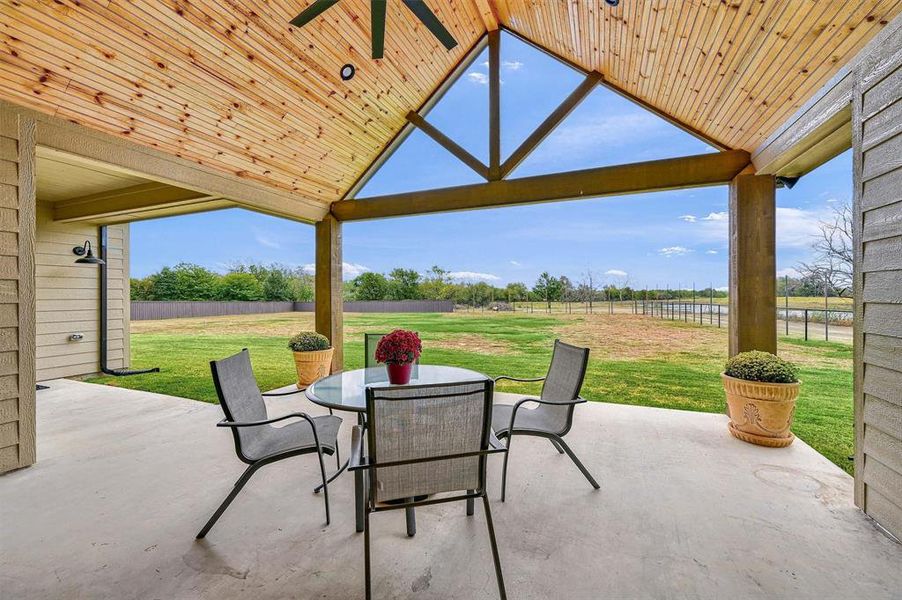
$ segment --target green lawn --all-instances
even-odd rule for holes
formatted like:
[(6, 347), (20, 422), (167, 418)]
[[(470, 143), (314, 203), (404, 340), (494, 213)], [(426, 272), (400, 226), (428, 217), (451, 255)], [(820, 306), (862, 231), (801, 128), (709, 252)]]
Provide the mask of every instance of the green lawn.
[[(545, 374), (553, 340), (557, 337), (593, 348), (583, 394), (589, 400), (721, 413), (725, 404), (719, 376), (726, 354), (726, 330), (630, 315), (573, 315), (456, 313), (452, 314), (405, 314), (345, 315), (345, 367), (358, 369), (363, 363), (362, 332), (384, 332), (400, 326), (418, 331), (424, 342), (423, 362), (467, 367), (490, 375), (513, 374), (527, 377)], [(292, 332), (313, 325), (309, 313), (282, 314), (133, 323), (132, 364), (135, 368), (159, 366), (162, 373), (125, 377), (97, 377), (90, 381), (216, 402), (209, 371), (209, 361), (249, 347), (261, 388), (271, 389), (292, 383), (295, 369), (285, 342)], [(793, 432), (851, 474), (853, 449), (852, 360), (850, 345), (780, 339), (780, 354), (800, 364), (803, 389), (797, 407)], [(511, 384), (498, 388), (504, 391), (536, 392), (536, 386)]]

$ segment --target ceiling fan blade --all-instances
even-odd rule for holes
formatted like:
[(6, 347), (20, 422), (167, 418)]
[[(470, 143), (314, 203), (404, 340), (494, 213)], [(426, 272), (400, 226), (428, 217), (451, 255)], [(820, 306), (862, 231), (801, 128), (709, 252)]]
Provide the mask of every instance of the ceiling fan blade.
[(314, 2), (289, 22), (290, 24), (296, 27), (302, 27), (338, 2), (338, 0), (315, 0)]
[(425, 3), (423, 0), (403, 0), (404, 3), (414, 14), (447, 49), (450, 50), (457, 46), (457, 42), (451, 34), (442, 24)]
[(387, 0), (371, 0), (372, 57), (374, 59), (379, 59), (383, 58), (384, 52), (384, 42), (386, 18), (386, 12)]

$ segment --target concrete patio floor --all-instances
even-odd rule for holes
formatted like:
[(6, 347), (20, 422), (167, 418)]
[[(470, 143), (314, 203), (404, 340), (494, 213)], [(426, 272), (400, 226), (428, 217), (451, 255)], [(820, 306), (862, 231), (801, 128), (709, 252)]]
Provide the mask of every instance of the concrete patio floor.
[[(730, 438), (722, 415), (592, 403), (578, 407), (574, 429), (567, 439), (603, 487), (594, 492), (574, 466), (545, 440), (517, 438), (511, 460), (508, 502), (500, 503), (500, 458), (490, 460), (490, 496), (510, 599), (682, 598), (902, 598), (902, 546), (882, 534), (852, 503), (852, 479), (801, 441), (784, 450), (758, 448)], [(346, 600), (363, 597), (363, 539), (354, 531), (353, 478), (343, 475), (331, 485), (333, 522), (326, 528), (321, 498), (311, 493), (319, 475), (314, 457), (299, 457), (262, 468), (203, 542), (193, 538), (244, 468), (235, 457), (230, 432), (213, 426), (221, 417), (220, 407), (183, 399), (57, 379), (38, 395), (38, 464), (0, 477), (0, 598), (56, 598), (286, 598)], [(418, 509), (418, 536), (406, 538), (403, 511), (373, 515), (375, 598), (497, 598), (482, 506), (468, 519), (462, 502)], [(299, 410), (323, 413), (300, 397), (270, 401), (273, 414)], [(353, 415), (345, 415), (342, 435), (345, 450)]]

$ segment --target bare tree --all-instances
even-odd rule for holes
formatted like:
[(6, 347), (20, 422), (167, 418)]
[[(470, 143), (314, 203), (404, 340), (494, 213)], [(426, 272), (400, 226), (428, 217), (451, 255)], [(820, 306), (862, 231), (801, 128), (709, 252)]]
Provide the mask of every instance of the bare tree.
[(798, 270), (802, 276), (818, 281), (824, 288), (833, 291), (839, 295), (847, 295), (851, 288), (853, 275), (853, 212), (850, 203), (845, 202), (833, 209), (833, 220), (823, 221), (818, 225), (820, 231), (812, 246), (815, 253), (813, 262), (799, 264)]
[(588, 311), (592, 313), (593, 302), (597, 295), (598, 289), (597, 290), (598, 279), (594, 272), (590, 269), (587, 269), (582, 278), (580, 284), (581, 291), (583, 292), (584, 300), (588, 302)]

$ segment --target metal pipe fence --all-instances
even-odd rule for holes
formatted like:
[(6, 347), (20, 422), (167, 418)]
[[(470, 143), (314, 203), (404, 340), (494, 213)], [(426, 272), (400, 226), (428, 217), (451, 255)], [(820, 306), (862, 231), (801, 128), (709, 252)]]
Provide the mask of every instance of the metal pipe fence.
[[(314, 302), (299, 302), (285, 301), (281, 302), (249, 301), (224, 302), (216, 301), (132, 301), (130, 309), (131, 320), (135, 321), (252, 314), (266, 314), (290, 312), (314, 312)], [(454, 311), (454, 303), (449, 301), (415, 300), (403, 301), (348, 301), (344, 303), (344, 311), (351, 313), (445, 313)]]

